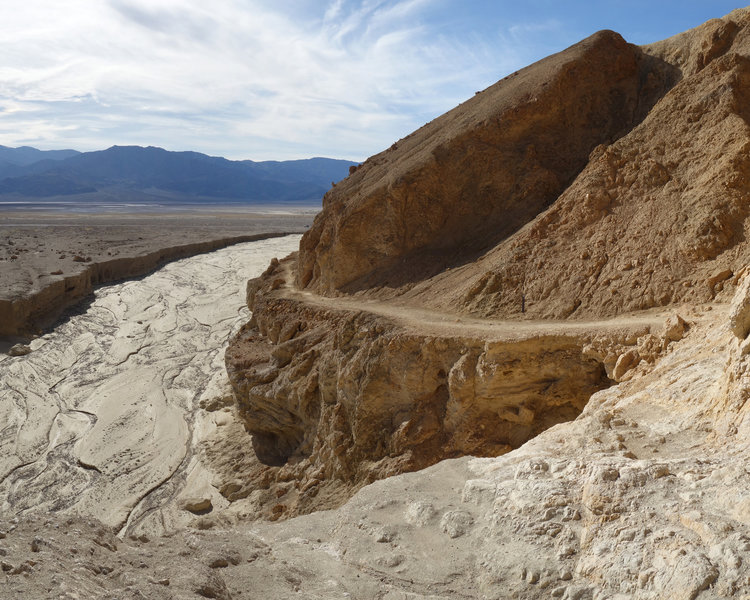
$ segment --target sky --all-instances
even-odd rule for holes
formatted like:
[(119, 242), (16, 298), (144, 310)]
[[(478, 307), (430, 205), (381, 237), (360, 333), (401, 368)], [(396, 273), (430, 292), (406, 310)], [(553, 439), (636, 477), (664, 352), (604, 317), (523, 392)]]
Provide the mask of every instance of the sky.
[(617, 30), (629, 43), (644, 44), (663, 39), (742, 6), (742, 2), (714, 0), (324, 0), (3, 0), (0, 4), (0, 145), (90, 151), (117, 145), (151, 145), (173, 150), (191, 150), (234, 159), (283, 160), (321, 156), (362, 161), (508, 74), (603, 29)]

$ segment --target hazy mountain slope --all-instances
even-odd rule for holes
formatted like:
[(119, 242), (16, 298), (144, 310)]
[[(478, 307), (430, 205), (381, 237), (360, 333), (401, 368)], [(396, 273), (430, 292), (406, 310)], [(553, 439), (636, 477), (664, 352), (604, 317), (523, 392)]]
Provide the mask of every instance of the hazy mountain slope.
[(0, 146), (0, 180), (9, 177), (15, 177), (27, 174), (30, 166), (44, 164), (50, 166), (59, 160), (64, 160), (80, 153), (74, 150), (63, 150), (43, 151), (27, 146), (15, 148)]
[(55, 150), (43, 151), (32, 147), (26, 146), (14, 148), (4, 146), (0, 146), (0, 163), (7, 163), (19, 166), (24, 166), (32, 164), (42, 160), (62, 160), (80, 154), (75, 150)]
[(285, 162), (272, 162), (234, 161), (193, 152), (171, 152), (158, 148), (127, 147), (115, 146), (103, 151), (83, 153), (60, 161), (44, 161), (22, 167), (16, 171), (17, 176), (0, 180), (0, 194), (20, 194), (25, 196), (42, 197), (99, 191), (116, 192), (126, 197), (130, 193), (166, 194), (184, 198), (210, 198), (267, 202), (313, 202), (319, 199), (334, 181), (345, 177), (352, 162), (322, 158)]

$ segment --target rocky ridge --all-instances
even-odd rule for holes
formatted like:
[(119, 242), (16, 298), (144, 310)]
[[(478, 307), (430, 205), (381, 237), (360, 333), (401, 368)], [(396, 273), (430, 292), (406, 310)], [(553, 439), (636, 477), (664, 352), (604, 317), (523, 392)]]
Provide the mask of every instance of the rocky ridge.
[[(513, 449), (555, 424), (577, 418), (593, 393), (631, 376), (635, 367), (647, 370), (671, 343), (682, 338), (689, 326), (683, 319), (659, 312), (595, 323), (543, 325), (533, 322), (519, 328), (508, 322), (477, 319), (456, 319), (444, 313), (424, 313), (407, 307), (395, 308), (336, 298), (313, 297), (293, 290), (294, 258), (274, 262), (260, 279), (249, 283), (253, 318), (237, 335), (226, 352), (226, 362), (242, 418), (264, 470), (265, 488), (288, 482), (262, 511), (273, 518), (288, 517), (338, 505), (363, 485), (382, 478), (427, 467), (443, 459), (461, 456), (497, 456)], [(242, 498), (258, 487), (257, 465), (248, 472), (234, 475), (228, 498)]]
[[(630, 47), (612, 34), (601, 33), (494, 86), (396, 144), (397, 148), (373, 157), (325, 197), (324, 208), (300, 247), (299, 283), (321, 294), (352, 292), (439, 309), (493, 318), (597, 318), (684, 302), (707, 302), (738, 281), (736, 276), (750, 259), (745, 241), (749, 184), (748, 67), (750, 56), (750, 17), (744, 8), (668, 40), (640, 48)], [(415, 150), (436, 146), (433, 133), (486, 107), (490, 120), (468, 126), (461, 133), (492, 155), (480, 162), (453, 136), (461, 176), (442, 171), (435, 155)], [(539, 154), (571, 160), (568, 177), (558, 177), (560, 185), (543, 192), (527, 178), (555, 170), (535, 168)], [(623, 93), (616, 86), (630, 77), (629, 113), (602, 118), (589, 107)], [(593, 57), (617, 63), (612, 57), (630, 56), (625, 71), (591, 70)], [(554, 105), (580, 107), (579, 122), (566, 113), (562, 119), (551, 107), (546, 90), (554, 83)], [(536, 113), (556, 114), (560, 139), (547, 138), (548, 126)], [(399, 188), (382, 172), (397, 172), (418, 161)], [(444, 210), (448, 216), (432, 242), (424, 238)], [(471, 211), (476, 221), (463, 228), (460, 206)], [(534, 82), (524, 96), (515, 95), (516, 81)], [(504, 176), (517, 187), (508, 190), (490, 183)], [(587, 140), (576, 153), (565, 136)], [(376, 176), (380, 186), (378, 193), (363, 184)], [(462, 186), (485, 185), (486, 194), (474, 193)], [(577, 81), (575, 75), (597, 83), (593, 90)], [(358, 230), (358, 223), (380, 223), (380, 227)], [(508, 137), (509, 122), (524, 135)], [(403, 238), (414, 247), (398, 246)], [(516, 102), (508, 109), (501, 99)], [(497, 129), (497, 138), (484, 140)]]

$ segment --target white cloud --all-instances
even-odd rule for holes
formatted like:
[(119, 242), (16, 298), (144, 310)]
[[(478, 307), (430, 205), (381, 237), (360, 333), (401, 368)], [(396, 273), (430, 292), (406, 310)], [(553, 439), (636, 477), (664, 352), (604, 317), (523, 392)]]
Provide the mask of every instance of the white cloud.
[(197, 0), (37, 0), (0, 3), (0, 144), (91, 149), (129, 143), (195, 150), (236, 158), (279, 159), (321, 155), (361, 159), (380, 150), (520, 65), (512, 54), (500, 54), (485, 40), (468, 38), (465, 32), (437, 33), (427, 21), (439, 0), (333, 0), (323, 3), (311, 0), (219, 0), (210, 4)]

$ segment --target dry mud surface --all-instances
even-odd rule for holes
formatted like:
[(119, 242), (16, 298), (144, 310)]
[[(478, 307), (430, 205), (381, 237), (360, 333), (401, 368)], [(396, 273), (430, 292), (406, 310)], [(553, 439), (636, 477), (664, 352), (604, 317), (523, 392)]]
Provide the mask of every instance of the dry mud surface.
[(299, 243), (297, 235), (245, 244), (175, 262), (142, 279), (100, 288), (84, 313), (73, 316), (50, 333), (31, 341), (32, 353), (19, 358), (0, 357), (0, 495), (3, 500), (0, 512), (7, 516), (33, 511), (70, 512), (95, 517), (115, 531), (125, 531), (148, 519), (153, 530), (180, 523), (169, 511), (184, 494), (204, 492), (205, 480), (193, 457), (196, 438), (215, 425), (195, 419), (200, 399), (224, 393), (223, 350), (230, 335), (249, 316), (244, 305), (244, 282), (262, 270), (272, 257), (286, 254)]

